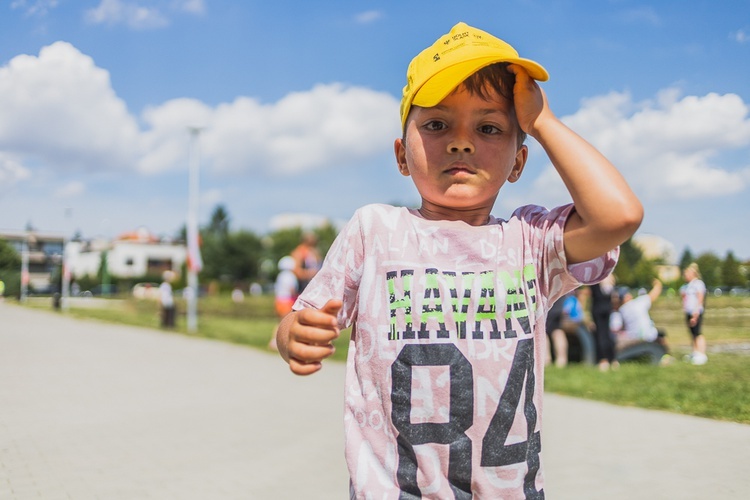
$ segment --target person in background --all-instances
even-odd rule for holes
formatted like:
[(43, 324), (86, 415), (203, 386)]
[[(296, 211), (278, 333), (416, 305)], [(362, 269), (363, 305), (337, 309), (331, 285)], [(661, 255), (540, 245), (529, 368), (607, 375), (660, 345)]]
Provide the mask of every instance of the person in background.
[[(275, 310), (279, 319), (285, 317), (292, 309), (293, 305), (297, 298), (298, 294), (299, 285), (297, 277), (294, 271), (296, 266), (295, 258), (289, 256), (284, 256), (278, 263), (279, 274), (278, 274), (274, 285), (275, 303)], [(269, 345), (269, 349), (277, 350), (277, 339), (278, 323), (273, 332)]]
[(322, 261), (320, 253), (317, 247), (318, 239), (316, 235), (312, 232), (308, 232), (303, 235), (301, 243), (292, 251), (291, 256), (295, 262), (294, 272), (299, 282), (299, 287), (298, 292), (301, 293), (320, 268)]
[(238, 285), (236, 285), (232, 291), (231, 294), (231, 298), (234, 303), (238, 304), (243, 302), (245, 297), (242, 288)]
[(590, 310), (595, 329), (594, 332), (598, 367), (602, 371), (606, 371), (614, 364), (618, 362), (615, 359), (615, 340), (610, 327), (610, 316), (612, 312), (612, 298), (615, 282), (615, 276), (611, 274), (601, 282), (590, 286), (591, 292)]
[(667, 353), (662, 358), (660, 364), (664, 365), (672, 362), (672, 357), (668, 354), (669, 350), (666, 340), (665, 331), (657, 329), (648, 312), (653, 304), (660, 296), (664, 286), (659, 279), (654, 279), (651, 290), (647, 293), (634, 297), (629, 289), (623, 289), (619, 292), (620, 298), (620, 304), (617, 310), (612, 313), (610, 320), (611, 330), (617, 334), (621, 344), (633, 342), (656, 342), (662, 345)]
[(175, 272), (168, 270), (163, 272), (163, 280), (159, 287), (159, 302), (161, 314), (161, 327), (170, 329), (175, 327), (175, 304), (173, 294), (172, 283), (175, 278)]
[(699, 267), (697, 263), (691, 263), (683, 272), (683, 277), (686, 282), (680, 289), (680, 293), (687, 324), (692, 338), (692, 353), (687, 356), (687, 360), (695, 365), (704, 365), (708, 360), (706, 352), (706, 340), (702, 333), (702, 325), (706, 294), (706, 288), (705, 284), (701, 279)]
[(545, 362), (546, 366), (552, 363), (552, 353), (554, 350), (554, 362), (556, 367), (561, 368), (566, 367), (568, 362), (568, 344), (566, 332), (562, 329), (563, 311), (563, 300), (562, 298), (555, 301), (549, 310), (546, 321), (546, 328), (549, 346)]
[(563, 322), (562, 320), (563, 329), (571, 333), (575, 332), (585, 319), (583, 303), (586, 288), (579, 288), (569, 293), (564, 297), (562, 306)]

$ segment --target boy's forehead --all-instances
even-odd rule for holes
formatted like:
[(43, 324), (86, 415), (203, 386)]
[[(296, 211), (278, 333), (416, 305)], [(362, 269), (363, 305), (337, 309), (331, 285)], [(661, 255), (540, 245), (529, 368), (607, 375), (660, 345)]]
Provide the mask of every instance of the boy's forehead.
[(461, 84), (435, 106), (422, 106), (414, 105), (415, 108), (428, 109), (444, 110), (454, 106), (459, 106), (464, 109), (470, 103), (474, 112), (484, 114), (499, 113), (507, 115), (514, 115), (514, 106), (512, 101), (507, 97), (495, 89), (490, 85), (486, 85), (481, 93), (469, 89), (465, 84)]

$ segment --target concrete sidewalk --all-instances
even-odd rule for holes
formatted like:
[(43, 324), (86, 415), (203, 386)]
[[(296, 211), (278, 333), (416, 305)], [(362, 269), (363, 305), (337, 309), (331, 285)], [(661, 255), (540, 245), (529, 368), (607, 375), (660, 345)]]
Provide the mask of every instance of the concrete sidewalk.
[[(306, 379), (293, 376), (277, 356), (229, 344), (154, 331), (72, 319), (63, 315), (0, 303), (0, 499), (348, 499), (348, 478), (343, 458), (343, 365), (329, 362), (320, 373)], [(632, 499), (750, 498), (750, 475), (747, 470), (750, 447), (750, 426), (614, 406), (547, 394), (545, 401), (543, 457), (547, 475), (546, 495), (552, 499)]]

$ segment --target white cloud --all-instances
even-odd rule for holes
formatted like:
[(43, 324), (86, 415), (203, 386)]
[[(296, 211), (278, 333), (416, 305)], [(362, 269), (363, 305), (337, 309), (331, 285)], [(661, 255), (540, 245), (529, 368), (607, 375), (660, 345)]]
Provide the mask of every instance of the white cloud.
[[(748, 105), (736, 94), (695, 96), (680, 97), (677, 89), (667, 89), (650, 102), (634, 103), (628, 93), (614, 93), (585, 100), (576, 114), (563, 118), (566, 123), (598, 148), (617, 166), (638, 194), (648, 200), (673, 200), (724, 196), (746, 191), (750, 183), (750, 164), (720, 164), (718, 158), (728, 151), (744, 150), (750, 147), (750, 120)], [(564, 196), (564, 188), (551, 166), (535, 180), (535, 188), (539, 193), (554, 194), (555, 201)]]
[(369, 10), (360, 13), (355, 16), (355, 22), (362, 24), (368, 24), (376, 21), (384, 17), (383, 13), (381, 11), (373, 10)]
[(186, 125), (199, 125), (205, 127), (200, 140), (201, 164), (210, 164), (217, 173), (248, 174), (290, 175), (313, 170), (351, 164), (383, 152), (383, 145), (388, 144), (398, 132), (397, 113), (398, 103), (390, 94), (337, 84), (319, 85), (308, 91), (291, 93), (275, 104), (264, 104), (247, 97), (240, 97), (233, 102), (210, 109), (198, 102), (183, 99), (170, 101), (159, 107), (150, 109), (144, 115), (144, 120), (151, 128), (146, 134), (149, 153), (138, 163), (142, 172), (155, 172), (171, 168), (187, 147)]
[(79, 181), (72, 181), (57, 189), (53, 195), (57, 198), (61, 198), (65, 199), (74, 198), (78, 197), (85, 193), (86, 187), (84, 183)]
[(661, 19), (657, 12), (651, 7), (639, 7), (641, 8), (636, 8), (625, 11), (622, 15), (627, 22), (643, 24), (642, 23), (649, 24), (653, 26), (657, 26), (661, 25)]
[(31, 174), (29, 170), (21, 165), (18, 161), (10, 157), (10, 155), (4, 154), (0, 151), (0, 190), (11, 187), (20, 181), (29, 178)]
[(730, 34), (730, 39), (731, 39), (739, 43), (746, 43), (750, 42), (750, 34), (745, 31), (745, 30), (741, 29)]
[(204, 127), (211, 120), (212, 109), (201, 102), (193, 99), (175, 99), (155, 108), (148, 108), (143, 114), (143, 121), (151, 128), (141, 133), (141, 142), (142, 148), (145, 153), (137, 162), (136, 167), (140, 172), (148, 174), (159, 173), (180, 167), (187, 168), (187, 156), (189, 144), (189, 138), (188, 127)]
[(91, 24), (108, 24), (113, 25), (120, 24), (124, 24), (133, 29), (152, 29), (159, 28), (169, 25), (169, 20), (158, 7), (150, 6), (142, 6), (138, 2), (119, 0), (101, 0), (101, 3), (96, 7), (85, 11), (84, 19)]
[(94, 61), (66, 42), (57, 42), (42, 49), (38, 57), (26, 55), (15, 56), (6, 66), (0, 68), (0, 123), (0, 150), (14, 154), (26, 164), (33, 162), (58, 169), (75, 168), (93, 170), (131, 167), (137, 157), (138, 129), (135, 119), (129, 115), (124, 102), (116, 96), (111, 86), (108, 72), (95, 66)]
[[(41, 50), (38, 57), (21, 54), (0, 69), (0, 185), (8, 187), (35, 174), (41, 168), (60, 175), (74, 170), (87, 172), (128, 171), (144, 174), (157, 174), (188, 169), (189, 126), (201, 126), (200, 151), (202, 175), (291, 177), (324, 169), (351, 168), (388, 153), (394, 137), (398, 137), (398, 100), (390, 94), (338, 83), (320, 84), (308, 90), (291, 93), (271, 104), (245, 96), (213, 107), (194, 99), (177, 99), (146, 109), (138, 121), (112, 89), (108, 72), (68, 43), (58, 42)], [(678, 90), (670, 87), (646, 102), (635, 102), (628, 93), (616, 92), (584, 100), (579, 111), (563, 120), (598, 148), (619, 167), (641, 198), (665, 200), (716, 197), (746, 191), (750, 185), (750, 170), (745, 153), (750, 147), (749, 105), (736, 95), (681, 96)], [(535, 179), (533, 186), (542, 199), (567, 200), (564, 188), (551, 166)], [(72, 184), (63, 194), (77, 192)], [(537, 152), (532, 147), (532, 160), (536, 162)]]
[(123, 24), (132, 29), (140, 30), (145, 29), (158, 29), (169, 25), (172, 13), (186, 13), (194, 15), (203, 15), (206, 9), (204, 0), (164, 0), (151, 2), (128, 0), (102, 0), (97, 7), (85, 11), (84, 17), (86, 21), (92, 24), (105, 24), (114, 25)]
[(200, 202), (201, 206), (215, 206), (222, 203), (224, 200), (223, 192), (219, 189), (212, 188), (201, 192), (200, 197)]
[(398, 133), (398, 102), (391, 94), (337, 84), (319, 85), (310, 90), (292, 93), (275, 103), (266, 104), (247, 97), (213, 107), (193, 99), (176, 99), (145, 110), (141, 118), (146, 127), (143, 131), (112, 88), (108, 72), (96, 66), (93, 60), (65, 41), (42, 48), (38, 57), (26, 55), (16, 56), (0, 72), (0, 152), (12, 153), (19, 165), (45, 167), (53, 171), (83, 170), (88, 171), (134, 170), (150, 174), (186, 169), (189, 141), (188, 126), (204, 127), (200, 142), (202, 168), (222, 173), (241, 175), (287, 175), (356, 163), (382, 153)]
[(10, 9), (20, 9), (24, 10), (26, 16), (42, 16), (47, 14), (51, 10), (58, 6), (58, 0), (38, 0), (34, 1), (20, 0), (13, 0), (10, 5)]
[(206, 8), (203, 0), (174, 0), (172, 5), (175, 10), (181, 11), (193, 14), (201, 14), (205, 13)]

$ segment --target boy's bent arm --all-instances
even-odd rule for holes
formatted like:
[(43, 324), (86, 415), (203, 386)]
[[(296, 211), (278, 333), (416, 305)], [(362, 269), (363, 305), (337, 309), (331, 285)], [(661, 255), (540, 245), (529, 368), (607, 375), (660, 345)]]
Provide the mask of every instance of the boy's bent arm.
[(597, 150), (556, 118), (552, 117), (542, 122), (533, 135), (544, 148), (561, 177), (572, 197), (576, 210), (571, 213), (565, 227), (565, 251), (569, 263), (583, 262), (602, 255), (628, 239), (639, 228), (643, 215), (643, 207), (616, 168)]
[(583, 262), (600, 256), (627, 240), (638, 229), (643, 217), (642, 205), (617, 169), (595, 148), (559, 120), (549, 108), (543, 90), (520, 68), (515, 71), (517, 79), (514, 91), (515, 105), (520, 126), (540, 143), (558, 172), (571, 195), (575, 206), (566, 223), (564, 240), (566, 256), (569, 263)]
[(336, 316), (343, 304), (338, 300), (329, 300), (321, 310), (309, 308), (298, 311), (294, 311), (285, 316), (279, 325), (277, 333), (277, 344), (280, 355), (289, 365), (292, 372), (298, 375), (307, 375), (317, 372), (322, 366), (322, 360), (332, 355), (336, 351), (332, 343), (339, 335), (339, 331)]

